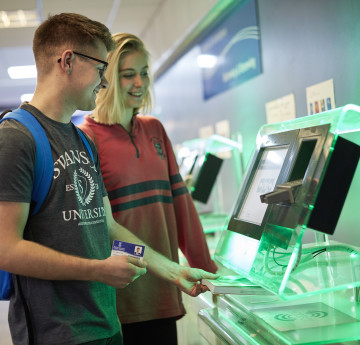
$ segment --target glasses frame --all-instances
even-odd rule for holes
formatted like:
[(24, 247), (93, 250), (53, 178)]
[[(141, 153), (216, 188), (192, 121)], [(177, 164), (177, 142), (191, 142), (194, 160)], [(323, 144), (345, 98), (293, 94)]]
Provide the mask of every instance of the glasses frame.
[[(104, 75), (106, 70), (108, 66), (108, 62), (92, 57), (75, 51), (73, 51), (74, 54), (80, 56), (84, 57), (91, 60), (104, 64), (104, 68), (102, 69), (102, 73), (101, 78)], [(56, 61), (59, 63), (61, 62), (61, 58), (60, 58)]]

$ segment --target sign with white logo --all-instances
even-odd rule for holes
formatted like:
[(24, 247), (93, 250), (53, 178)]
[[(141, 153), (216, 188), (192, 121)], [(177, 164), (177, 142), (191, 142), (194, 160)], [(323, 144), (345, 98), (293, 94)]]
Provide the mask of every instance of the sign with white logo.
[(212, 63), (207, 65), (202, 68), (202, 72), (204, 91), (204, 98), (208, 99), (222, 92), (261, 74), (260, 47), (260, 31), (257, 21), (256, 0), (250, 0), (241, 5), (233, 13), (217, 26), (207, 38), (200, 45), (202, 56), (211, 58)]

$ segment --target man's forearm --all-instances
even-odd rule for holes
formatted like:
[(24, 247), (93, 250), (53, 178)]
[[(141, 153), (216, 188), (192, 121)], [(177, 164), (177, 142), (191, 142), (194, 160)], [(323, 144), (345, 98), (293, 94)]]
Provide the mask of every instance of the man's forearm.
[(19, 240), (12, 249), (2, 253), (1, 268), (15, 274), (23, 275), (41, 279), (56, 280), (95, 280), (101, 264), (100, 260), (91, 260), (65, 254), (31, 241), (23, 240)]
[[(2, 252), (0, 256), (0, 269), (8, 271), (17, 274), (45, 280), (72, 280), (95, 281), (101, 282), (118, 288), (122, 288), (126, 286), (138, 277), (146, 273), (146, 263), (136, 259), (123, 256), (112, 256), (106, 259), (102, 260), (82, 258), (61, 253), (33, 242), (24, 240), (20, 240), (13, 248), (12, 254), (8, 251)], [(27, 253), (22, 256), (18, 253)]]

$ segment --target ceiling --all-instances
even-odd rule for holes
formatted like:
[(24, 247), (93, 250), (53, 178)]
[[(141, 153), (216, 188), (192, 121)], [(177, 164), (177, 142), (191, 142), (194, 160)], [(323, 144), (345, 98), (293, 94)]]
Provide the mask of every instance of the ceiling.
[[(153, 66), (159, 65), (184, 39), (205, 16), (217, 2), (224, 2), (224, 0), (61, 0), (0, 0), (0, 18), (3, 11), (36, 10), (40, 15), (42, 19), (46, 19), (49, 14), (55, 14), (63, 12), (73, 12), (82, 14), (90, 18), (101, 22), (107, 25), (112, 33), (121, 32), (130, 32), (142, 38), (151, 54)], [(0, 110), (16, 108), (20, 103), (20, 95), (25, 94), (30, 94), (34, 92), (36, 82), (36, 78), (10, 80), (7, 70), (9, 66), (19, 66), (35, 64), (32, 51), (32, 41), (36, 26), (31, 27), (0, 28)]]

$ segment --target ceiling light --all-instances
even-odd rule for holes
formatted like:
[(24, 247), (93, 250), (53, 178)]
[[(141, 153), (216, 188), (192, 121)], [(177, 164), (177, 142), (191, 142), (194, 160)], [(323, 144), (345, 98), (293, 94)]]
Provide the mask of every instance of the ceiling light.
[(213, 55), (203, 54), (202, 54), (197, 57), (197, 63), (200, 68), (212, 68), (216, 65), (217, 61), (217, 57)]
[(31, 27), (37, 27), (41, 22), (39, 14), (37, 10), (18, 10), (16, 11), (0, 11), (0, 28), (10, 28)]
[(8, 73), (11, 79), (20, 79), (33, 78), (37, 78), (37, 73), (36, 66), (34, 65), (29, 65), (27, 66), (13, 66), (8, 68)]

